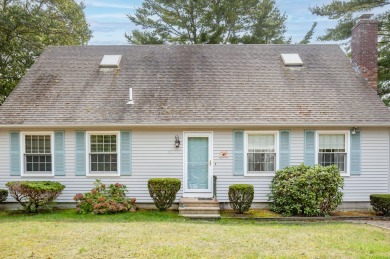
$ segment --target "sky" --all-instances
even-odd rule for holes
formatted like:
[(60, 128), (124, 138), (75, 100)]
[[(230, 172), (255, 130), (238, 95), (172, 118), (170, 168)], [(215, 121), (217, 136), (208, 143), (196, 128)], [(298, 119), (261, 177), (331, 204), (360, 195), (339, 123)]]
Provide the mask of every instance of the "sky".
[[(141, 6), (143, 0), (82, 0), (86, 6), (85, 12), (87, 20), (93, 32), (93, 37), (88, 44), (93, 45), (119, 45), (128, 44), (123, 34), (131, 32), (131, 30), (136, 28), (127, 17), (127, 14), (133, 14), (137, 7)], [(317, 43), (316, 38), (324, 33), (326, 29), (334, 26), (336, 21), (329, 20), (325, 17), (316, 16), (311, 14), (308, 7), (319, 6), (331, 2), (331, 0), (276, 0), (276, 4), (282, 13), (286, 13), (288, 17), (286, 23), (287, 29), (286, 36), (292, 38), (292, 43), (300, 42), (316, 20), (318, 23), (315, 33), (311, 43)]]

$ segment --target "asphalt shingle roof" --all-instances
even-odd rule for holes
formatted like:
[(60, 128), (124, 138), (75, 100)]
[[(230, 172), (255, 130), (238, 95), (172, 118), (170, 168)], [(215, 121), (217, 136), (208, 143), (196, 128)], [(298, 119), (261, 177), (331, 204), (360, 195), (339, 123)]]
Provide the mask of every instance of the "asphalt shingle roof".
[[(0, 124), (45, 125), (128, 125), (143, 124), (147, 125), (178, 124), (188, 125), (239, 124), (268, 125), (296, 125), (300, 124), (319, 125), (390, 125), (390, 113), (378, 96), (354, 70), (346, 56), (337, 45), (157, 45), (153, 46), (120, 46), (48, 47), (39, 58), (7, 100), (0, 108)], [(100, 71), (99, 64), (104, 54), (115, 55), (122, 55), (121, 69), (112, 71)], [(283, 53), (298, 53), (305, 64), (302, 68), (289, 68), (285, 67), (280, 56)], [(133, 89), (134, 104), (128, 104), (129, 88)]]

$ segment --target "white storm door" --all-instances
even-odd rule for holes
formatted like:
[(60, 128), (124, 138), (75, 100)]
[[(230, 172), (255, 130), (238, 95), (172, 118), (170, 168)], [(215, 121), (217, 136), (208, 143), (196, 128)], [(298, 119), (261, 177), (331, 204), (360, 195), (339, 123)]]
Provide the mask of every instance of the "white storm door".
[(184, 197), (213, 197), (213, 192), (212, 188), (213, 184), (212, 181), (213, 177), (212, 170), (212, 133), (208, 132), (193, 132), (189, 133), (184, 133), (184, 140), (185, 138), (184, 149), (185, 152), (184, 157)]

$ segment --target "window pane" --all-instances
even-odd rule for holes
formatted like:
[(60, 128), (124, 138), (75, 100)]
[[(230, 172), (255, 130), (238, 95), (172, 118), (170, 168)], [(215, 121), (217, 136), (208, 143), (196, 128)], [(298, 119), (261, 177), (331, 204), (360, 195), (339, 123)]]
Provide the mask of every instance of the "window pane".
[(104, 152), (111, 152), (111, 145), (109, 144), (104, 144)]
[(26, 135), (25, 138), (26, 155), (25, 156), (25, 172), (51, 172), (51, 139), (50, 135)]
[(249, 172), (271, 172), (275, 171), (275, 138), (275, 134), (248, 134), (248, 141), (247, 166)]
[(275, 154), (271, 153), (248, 153), (248, 171), (253, 172), (270, 172), (275, 171)]
[(31, 153), (38, 153), (38, 148), (39, 144), (38, 140), (38, 136), (33, 136), (35, 135), (31, 136), (31, 147), (32, 145), (31, 149)]
[(45, 153), (51, 153), (51, 136), (49, 135), (47, 136), (45, 136)]
[(319, 137), (319, 146), (320, 152), (324, 151), (325, 152), (345, 152), (345, 134), (320, 134)]
[(115, 154), (116, 150), (116, 135), (106, 134), (108, 135), (91, 135), (91, 156), (90, 154), (91, 171), (98, 172), (113, 172), (117, 171), (117, 154)]
[(31, 136), (25, 136), (25, 148), (26, 148), (25, 152), (27, 153), (31, 153)]
[(253, 135), (248, 135), (248, 152), (275, 152), (275, 135), (273, 134), (263, 134), (259, 135), (251, 134)]
[(325, 166), (335, 165), (338, 166), (338, 167), (341, 172), (345, 172), (346, 170), (346, 153), (319, 153), (319, 155), (318, 160), (320, 165)]
[(103, 140), (104, 136), (102, 135), (97, 135), (97, 143), (103, 143)]
[(45, 153), (45, 137), (43, 136), (38, 136), (38, 152), (41, 154)]

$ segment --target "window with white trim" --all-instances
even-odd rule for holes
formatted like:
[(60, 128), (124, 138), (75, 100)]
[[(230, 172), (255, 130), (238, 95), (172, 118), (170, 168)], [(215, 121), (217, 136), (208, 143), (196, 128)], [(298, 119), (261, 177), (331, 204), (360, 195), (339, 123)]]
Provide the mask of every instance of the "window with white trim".
[(246, 154), (246, 170), (248, 174), (267, 173), (272, 173), (276, 171), (277, 159), (276, 160), (277, 146), (276, 141), (277, 135), (273, 133), (247, 133)]
[(52, 174), (52, 143), (50, 134), (24, 134), (24, 172), (27, 174)]
[(347, 134), (333, 133), (318, 133), (318, 164), (325, 166), (336, 165), (339, 169), (341, 173), (347, 173)]
[(118, 134), (90, 134), (89, 149), (90, 147), (89, 162), (89, 170), (91, 174), (114, 174), (118, 173), (118, 138)]

